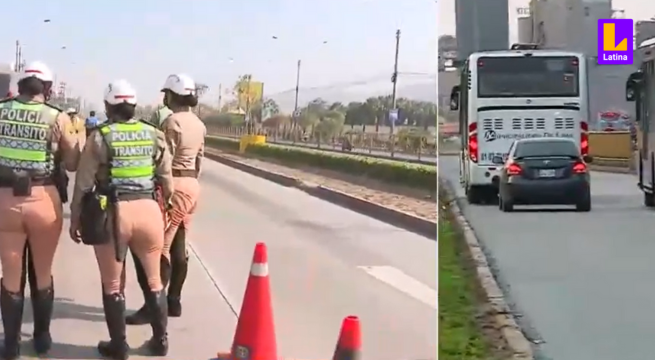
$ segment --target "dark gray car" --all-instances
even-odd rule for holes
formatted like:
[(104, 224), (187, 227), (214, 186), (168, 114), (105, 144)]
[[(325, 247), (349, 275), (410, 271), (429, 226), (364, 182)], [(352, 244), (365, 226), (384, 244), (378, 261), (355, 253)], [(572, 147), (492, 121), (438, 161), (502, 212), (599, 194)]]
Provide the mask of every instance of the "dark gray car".
[(503, 164), (499, 182), (499, 209), (505, 212), (512, 212), (515, 205), (575, 205), (577, 211), (591, 211), (590, 179), (588, 165), (593, 159), (587, 156), (582, 156), (576, 143), (572, 139), (562, 138), (534, 138), (517, 140), (511, 146), (506, 161), (499, 157), (494, 157), (494, 163)]

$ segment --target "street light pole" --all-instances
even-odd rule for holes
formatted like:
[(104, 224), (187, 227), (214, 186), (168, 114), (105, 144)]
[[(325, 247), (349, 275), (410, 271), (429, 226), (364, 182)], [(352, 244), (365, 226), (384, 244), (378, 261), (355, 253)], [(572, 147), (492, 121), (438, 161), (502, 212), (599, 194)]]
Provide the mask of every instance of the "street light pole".
[[(294, 112), (292, 117), (293, 121), (292, 124), (292, 128), (295, 128), (297, 121), (297, 114), (299, 106), (299, 90), (300, 80), (301, 62), (300, 58), (297, 62), (296, 80), (295, 93), (294, 108)], [(323, 40), (320, 45), (324, 45), (328, 43), (328, 40)], [(276, 35), (270, 37), (274, 40), (280, 40)]]
[(294, 112), (294, 117), (296, 116), (298, 108), (299, 94), (300, 76), (301, 66), (301, 62), (300, 58), (297, 62), (296, 80), (295, 91)]
[[(396, 111), (397, 103), (397, 90), (398, 70), (399, 50), (401, 30), (396, 31), (395, 56), (394, 65), (394, 69), (392, 77), (392, 99), (391, 97), (392, 102), (391, 107), (393, 111)], [(395, 123), (395, 119), (391, 119), (391, 135), (394, 135)]]

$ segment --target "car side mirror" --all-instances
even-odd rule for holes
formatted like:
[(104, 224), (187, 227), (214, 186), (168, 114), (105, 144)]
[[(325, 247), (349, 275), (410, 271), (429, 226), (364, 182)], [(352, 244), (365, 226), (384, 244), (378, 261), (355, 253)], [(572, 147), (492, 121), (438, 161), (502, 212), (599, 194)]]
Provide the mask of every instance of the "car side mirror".
[(639, 91), (640, 91), (641, 85), (644, 79), (644, 74), (641, 72), (635, 72), (631, 74), (626, 82), (626, 91), (625, 89), (626, 96), (626, 100), (631, 102), (636, 101), (637, 96)]
[(584, 157), (583, 155), (583, 159), (585, 163), (592, 163), (593, 161), (593, 157), (589, 155), (585, 155)]
[(458, 85), (454, 85), (451, 91), (450, 98), (450, 109), (451, 111), (455, 111), (459, 110), (460, 96), (460, 86)]
[(502, 156), (493, 156), (492, 159), (492, 163), (495, 164), (499, 165), (504, 164), (504, 161)]

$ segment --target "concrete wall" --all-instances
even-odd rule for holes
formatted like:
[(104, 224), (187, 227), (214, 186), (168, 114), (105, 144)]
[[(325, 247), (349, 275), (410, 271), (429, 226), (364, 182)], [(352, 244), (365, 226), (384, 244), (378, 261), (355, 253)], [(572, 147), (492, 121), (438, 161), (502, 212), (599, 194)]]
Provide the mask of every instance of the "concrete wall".
[(546, 0), (531, 0), (531, 15), (533, 19), (533, 32), (544, 48), (576, 51), (584, 53), (588, 56), (596, 56), (597, 50), (597, 23), (598, 19), (611, 17), (611, 2), (607, 0), (564, 0), (560, 1)]
[(466, 59), (472, 52), (488, 50), (500, 50), (509, 48), (509, 33), (508, 0), (455, 0), (456, 20), (456, 35), (458, 43), (458, 55), (460, 60)]
[(521, 17), (517, 19), (518, 39), (518, 43), (533, 43), (533, 25), (531, 17)]

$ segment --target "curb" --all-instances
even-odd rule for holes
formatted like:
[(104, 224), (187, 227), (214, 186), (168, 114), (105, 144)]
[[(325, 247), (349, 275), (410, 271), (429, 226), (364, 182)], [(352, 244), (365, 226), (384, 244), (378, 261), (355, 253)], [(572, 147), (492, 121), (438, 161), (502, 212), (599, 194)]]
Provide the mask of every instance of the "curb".
[(447, 195), (444, 208), (454, 220), (454, 224), (460, 232), (464, 236), (469, 253), (475, 265), (477, 278), (484, 292), (496, 322), (497, 327), (513, 353), (512, 360), (534, 360), (535, 358), (531, 342), (526, 338), (512, 313), (503, 293), (493, 274), (481, 244), (469, 222), (465, 217), (457, 201), (453, 185), (445, 179), (439, 178), (440, 189)]
[(301, 190), (312, 196), (376, 219), (381, 221), (404, 229), (417, 234), (434, 240), (437, 236), (437, 223), (424, 218), (374, 203), (359, 197), (353, 196), (331, 188), (304, 182), (300, 179), (271, 171), (265, 170), (236, 160), (230, 159), (214, 152), (206, 152), (205, 157), (218, 162), (222, 164), (264, 179), (271, 181), (283, 186), (296, 188)]

